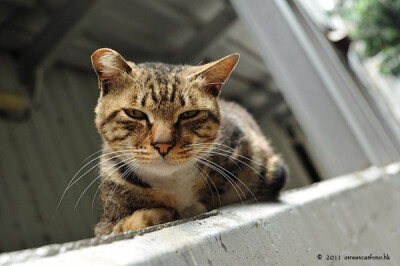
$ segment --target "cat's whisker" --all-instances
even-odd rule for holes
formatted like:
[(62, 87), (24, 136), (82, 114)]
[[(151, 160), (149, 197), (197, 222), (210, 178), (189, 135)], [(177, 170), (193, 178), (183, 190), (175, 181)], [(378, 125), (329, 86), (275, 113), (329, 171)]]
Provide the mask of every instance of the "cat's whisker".
[(231, 172), (219, 165), (211, 161), (206, 160), (210, 163), (221, 169), (223, 171), (224, 171), (229, 174), (238, 181), (246, 188), (256, 201), (257, 201), (257, 199), (254, 195), (250, 188), (239, 178)]
[(193, 168), (199, 175), (207, 185), (209, 189), (210, 193), (211, 192), (213, 202), (214, 204), (214, 194), (212, 189), (206, 177), (201, 173), (197, 167), (197, 165), (195, 163), (191, 162), (189, 162), (189, 165), (193, 167)]
[[(87, 166), (91, 163), (100, 158), (104, 156), (113, 154), (117, 153), (121, 153), (124, 151), (115, 151), (117, 152), (112, 152), (105, 154), (103, 154), (93, 159), (87, 163), (82, 167), (80, 169), (72, 178), (66, 187), (57, 205), (56, 209), (58, 209), (67, 191), (84, 176), (88, 173), (95, 168), (100, 165), (101, 161), (97, 163), (84, 173), (81, 175), (75, 181), (76, 176)], [(113, 157), (114, 158), (119, 156), (117, 156)]]
[[(76, 203), (74, 207), (74, 211), (75, 210), (79, 202), (83, 196), (86, 192), (91, 186), (102, 174), (100, 173), (95, 179), (90, 182), (90, 183), (86, 188), (81, 194)], [(121, 167), (123, 166), (121, 166), (119, 167), (108, 176), (109, 177), (113, 174)], [(110, 167), (105, 170), (107, 171), (114, 167), (116, 165), (111, 165)], [(116, 158), (114, 157), (112, 158), (110, 158), (110, 160), (114, 158)], [(124, 161), (124, 160), (125, 159), (121, 160)]]
[(193, 152), (203, 155), (210, 155), (208, 156), (209, 158), (211, 154), (218, 155), (219, 155), (227, 159), (233, 163), (239, 168), (237, 169), (241, 169), (241, 167), (233, 160), (237, 159), (230, 156), (232, 154), (227, 154), (217, 151), (219, 150), (213, 149), (204, 149), (200, 148), (198, 149), (194, 149)]
[[(114, 154), (118, 154), (114, 156), (105, 160), (105, 162), (110, 161), (110, 160), (124, 156), (128, 156), (130, 154), (126, 152), (129, 150), (124, 151), (124, 150), (122, 151), (111, 152), (109, 153), (100, 155), (100, 156), (92, 160), (91, 161), (91, 162), (98, 159), (102, 157), (109, 157), (107, 156)], [(100, 162), (93, 166), (78, 178), (73, 182), (71, 183), (73, 184), (68, 185), (66, 189), (68, 189), (74, 185), (77, 182), (84, 176), (89, 172), (95, 168), (95, 167), (100, 165)], [(85, 167), (87, 165), (86, 163)], [(73, 179), (75, 177), (74, 175)], [(83, 169), (82, 167), (81, 169)], [(79, 171), (78, 172), (79, 174)]]
[[(215, 170), (228, 180), (233, 181), (229, 174), (233, 176), (235, 176), (234, 175), (225, 169), (214, 163), (204, 158), (200, 157), (195, 157), (203, 163), (206, 163), (208, 167), (209, 167)], [(237, 187), (245, 198), (246, 198), (245, 194), (241, 188), (236, 184)], [(234, 183), (231, 183), (234, 188)]]
[(230, 154), (226, 154), (212, 150), (205, 150), (197, 149), (194, 151), (204, 154), (214, 154), (219, 155), (229, 160), (235, 164), (240, 170), (242, 168), (233, 160), (237, 158), (232, 158), (232, 157), (228, 155)]
[(216, 145), (223, 146), (225, 148), (226, 148), (232, 151), (233, 152), (237, 152), (236, 150), (231, 147), (220, 143), (214, 142), (212, 143), (196, 143), (186, 145), (188, 146), (206, 146), (204, 145), (211, 146), (218, 146)]
[(220, 206), (221, 204), (222, 206), (222, 203), (220, 195), (218, 190), (214, 182), (207, 172), (201, 167), (199, 166), (197, 166), (200, 170), (202, 172), (206, 175), (212, 184), (217, 194)]
[[(94, 201), (99, 191), (102, 186), (107, 180), (110, 177), (118, 170), (123, 166), (120, 166), (111, 173), (101, 182), (96, 191), (92, 201), (92, 209), (93, 211)], [(104, 172), (107, 172), (112, 168), (116, 166), (116, 164), (112, 164), (111, 166), (107, 168)], [(102, 174), (101, 172), (96, 178), (96, 179), (100, 177)], [(122, 159), (123, 162), (130, 159), (130, 158), (128, 159)]]
[[(102, 173), (100, 173), (97, 177), (92, 180), (91, 182), (81, 194), (76, 203), (74, 207), (74, 211), (75, 210), (80, 200), (88, 189), (89, 189), (92, 184), (102, 176)], [(113, 165), (109, 167), (105, 170), (107, 171), (110, 170), (113, 166)], [(115, 170), (114, 172), (109, 175), (109, 176), (104, 179), (106, 179), (114, 173), (117, 171)]]
[(124, 172), (118, 179), (116, 183), (114, 185), (109, 193), (105, 202), (107, 203), (110, 197), (111, 199), (115, 191), (117, 186), (118, 186), (119, 182), (129, 175), (136, 169), (139, 167), (139, 164), (134, 161), (136, 160), (131, 160), (133, 161), (128, 162), (128, 164), (132, 164), (134, 165), (130, 165), (130, 167), (126, 170)]
[[(216, 171), (222, 175), (225, 179), (226, 180), (230, 183), (236, 192), (242, 204), (243, 204), (243, 200), (242, 197), (239, 192), (237, 188), (236, 188), (238, 185), (234, 183), (232, 179), (223, 172), (219, 170), (219, 169), (212, 165), (207, 162), (203, 161), (202, 158), (195, 158), (199, 163), (204, 165)], [(242, 190), (238, 187), (241, 192), (245, 198), (246, 198)]]
[[(205, 141), (208, 140), (217, 138), (215, 137), (209, 137), (207, 138), (200, 138), (201, 141)], [(211, 142), (210, 144), (212, 144)]]
[[(116, 188), (121, 180), (122, 180), (134, 171), (138, 166), (138, 165), (135, 161), (135, 159), (133, 159), (126, 163), (129, 165), (128, 169), (126, 169), (118, 179), (113, 186), (111, 190), (108, 194), (105, 202), (107, 205), (108, 200), (111, 198), (114, 193)], [(134, 165), (131, 165), (132, 164)]]
[[(206, 159), (203, 159), (210, 163), (221, 169), (223, 171), (224, 171), (229, 174), (242, 184), (249, 192), (256, 201), (257, 202), (258, 202), (257, 198), (255, 196), (252, 192), (250, 188), (239, 178), (237, 177), (232, 173), (226, 169), (219, 165), (213, 162)], [(255, 172), (255, 169), (248, 165), (246, 165), (252, 168)], [(240, 188), (239, 185), (238, 187)], [(258, 173), (257, 171), (256, 173)]]
[[(202, 152), (208, 154), (208, 153), (220, 155), (228, 159), (235, 160), (247, 166), (255, 172), (261, 179), (265, 180), (265, 177), (260, 174), (259, 171), (258, 171), (250, 165), (243, 161), (237, 158), (230, 156), (228, 155), (230, 154), (224, 154), (218, 153), (214, 151), (203, 151), (199, 150), (200, 154)], [(253, 160), (250, 160), (251, 162), (256, 163), (258, 163)], [(266, 166), (258, 164), (261, 166), (267, 168)], [(235, 163), (239, 168), (241, 167), (239, 165)], [(234, 154), (236, 155), (240, 157), (239, 154)]]
[[(243, 161), (237, 158), (230, 156), (228, 158), (228, 154), (224, 154), (218, 153), (214, 151), (201, 151), (201, 150), (198, 152), (207, 154), (211, 153), (212, 154), (216, 154), (224, 157), (228, 159), (235, 160), (247, 166), (248, 167), (256, 173), (261, 179), (265, 180), (265, 177), (260, 174), (255, 168)], [(258, 164), (261, 166), (267, 168), (266, 166)], [(239, 165), (235, 163), (239, 168), (241, 167)], [(236, 155), (240, 157), (239, 154), (234, 154)], [(252, 162), (256, 163), (255, 161), (251, 160)]]
[[(245, 159), (258, 165), (267, 169), (269, 168), (267, 166), (256, 161), (252, 159), (242, 155), (237, 152), (237, 151), (230, 147), (229, 146), (218, 143), (214, 143), (215, 145), (219, 145), (225, 147), (230, 148), (230, 150), (234, 151), (238, 157)], [(202, 146), (199, 144), (189, 144), (191, 145), (186, 145), (189, 146)], [(229, 151), (221, 149), (219, 150), (222, 151), (229, 152)], [(204, 143), (203, 145), (209, 145), (205, 143)], [(215, 146), (214, 148), (216, 148)]]
[(193, 146), (191, 147), (193, 152), (200, 151), (206, 151), (206, 152), (210, 151), (223, 153), (225, 155), (236, 155), (239, 153), (230, 151), (217, 147), (213, 146), (214, 147), (208, 146)]
[[(119, 156), (128, 156), (132, 155), (129, 153), (139, 153), (142, 151), (138, 151), (132, 150), (132, 148), (128, 149), (127, 149), (115, 151), (104, 153), (93, 159), (82, 167), (75, 175), (70, 182), (71, 183), (74, 178), (79, 174), (79, 172), (83, 170), (87, 165), (96, 160), (103, 157), (107, 157), (110, 155), (120, 153), (124, 153)], [(70, 187), (68, 184), (67, 189)], [(113, 148), (108, 148), (111, 149), (115, 149)], [(96, 167), (96, 165), (92, 167)], [(84, 174), (83, 174), (84, 176), (87, 172)], [(92, 169), (88, 170), (89, 171)]]
[[(91, 154), (82, 161), (84, 162), (86, 161), (95, 155), (104, 151), (105, 149), (103, 148), (101, 148), (101, 149)], [(112, 148), (107, 148), (107, 149), (111, 149)]]
[[(89, 159), (95, 155), (101, 152), (103, 152), (111, 150), (115, 150), (117, 148), (115, 147), (108, 147), (106, 148), (102, 148), (99, 150), (93, 153), (84, 159), (83, 162), (87, 161)], [(122, 146), (120, 145), (115, 145), (118, 146)]]

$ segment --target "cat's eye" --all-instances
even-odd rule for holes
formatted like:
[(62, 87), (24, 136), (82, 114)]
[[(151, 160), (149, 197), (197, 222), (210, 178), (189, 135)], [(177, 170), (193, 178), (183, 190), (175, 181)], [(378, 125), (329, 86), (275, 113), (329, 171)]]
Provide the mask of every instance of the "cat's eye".
[(180, 113), (179, 119), (189, 119), (194, 117), (198, 115), (199, 113), (199, 111), (195, 110), (193, 111), (188, 111), (181, 114)]
[(147, 119), (147, 115), (144, 113), (138, 110), (132, 109), (123, 109), (126, 115), (127, 115), (132, 118), (141, 120), (142, 119)]

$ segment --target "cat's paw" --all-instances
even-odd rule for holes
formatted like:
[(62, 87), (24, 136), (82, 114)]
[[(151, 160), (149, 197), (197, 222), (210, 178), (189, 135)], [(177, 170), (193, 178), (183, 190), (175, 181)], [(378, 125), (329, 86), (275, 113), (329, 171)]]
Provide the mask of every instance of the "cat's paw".
[(207, 211), (206, 207), (202, 204), (200, 203), (196, 203), (188, 207), (179, 212), (180, 218), (187, 218), (192, 217), (199, 214), (203, 213)]
[(119, 222), (113, 229), (113, 233), (119, 233), (143, 228), (176, 220), (176, 213), (173, 209), (159, 208), (154, 208), (150, 209), (144, 209), (135, 211), (132, 215), (127, 217)]

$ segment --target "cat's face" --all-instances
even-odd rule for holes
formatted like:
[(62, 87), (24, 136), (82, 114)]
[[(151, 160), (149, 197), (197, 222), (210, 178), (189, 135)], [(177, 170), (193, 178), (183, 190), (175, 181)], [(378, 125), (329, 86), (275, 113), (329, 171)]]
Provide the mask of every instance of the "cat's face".
[(217, 98), (221, 87), (238, 61), (238, 55), (234, 54), (217, 61), (201, 66), (175, 66), (163, 64), (142, 64), (136, 65), (131, 62), (127, 62), (115, 51), (108, 49), (99, 49), (92, 56), (93, 66), (99, 77), (99, 83), (102, 90), (96, 109), (96, 124), (105, 144), (105, 153), (109, 152), (134, 168), (160, 175), (168, 175), (193, 163), (199, 157), (205, 156), (212, 143), (216, 139), (221, 119)]

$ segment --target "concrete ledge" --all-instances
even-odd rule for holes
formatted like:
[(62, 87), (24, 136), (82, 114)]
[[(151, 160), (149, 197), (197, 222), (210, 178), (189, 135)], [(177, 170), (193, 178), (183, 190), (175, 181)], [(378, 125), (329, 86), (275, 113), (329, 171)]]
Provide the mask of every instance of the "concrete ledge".
[[(354, 265), (374, 265), (379, 263), (375, 260), (344, 261), (344, 256), (383, 256), (387, 253), (391, 259), (378, 261), (383, 265), (394, 265), (400, 261), (400, 192), (400, 163), (383, 168), (371, 168), (365, 171), (325, 181), (302, 189), (289, 191), (283, 194), (279, 203), (267, 203), (231, 206), (219, 210), (217, 215), (213, 212), (204, 215), (195, 220), (178, 222), (135, 232), (109, 237), (86, 240), (60, 245), (52, 245), (30, 250), (8, 253), (0, 255), (0, 264), (31, 265), (208, 265), (269, 265), (273, 264), (286, 265), (339, 265), (347, 263)], [(328, 255), (341, 256), (340, 260), (327, 260)], [(318, 259), (319, 253), (322, 258)]]

